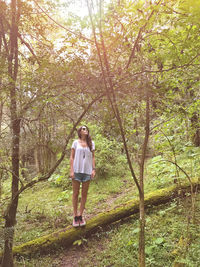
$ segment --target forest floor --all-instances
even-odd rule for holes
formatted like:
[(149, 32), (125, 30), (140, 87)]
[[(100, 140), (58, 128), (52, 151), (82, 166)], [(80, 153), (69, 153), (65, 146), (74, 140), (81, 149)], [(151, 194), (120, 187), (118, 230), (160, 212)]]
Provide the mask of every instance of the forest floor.
[[(147, 266), (155, 266), (161, 267), (166, 266), (172, 266), (174, 262), (180, 263), (184, 266), (199, 267), (200, 263), (199, 255), (200, 251), (199, 245), (200, 241), (200, 231), (199, 227), (200, 219), (200, 195), (197, 195), (196, 204), (195, 223), (192, 222), (191, 203), (189, 196), (147, 211), (146, 240), (146, 244)], [(89, 237), (80, 239), (73, 245), (67, 249), (62, 248), (52, 254), (35, 258), (29, 259), (22, 258), (16, 262), (16, 266), (37, 267), (110, 267), (137, 267), (138, 233), (138, 216), (135, 215), (128, 218), (99, 229), (99, 231)], [(133, 194), (133, 188), (125, 186), (122, 191), (110, 195), (107, 199), (95, 206), (92, 214), (90, 210), (85, 212), (87, 219), (94, 215), (107, 210), (117, 203), (122, 203), (122, 200)]]
[[(50, 184), (41, 184), (24, 193), (20, 199), (19, 204), (19, 208), (17, 218), (18, 223), (16, 228), (15, 245), (19, 245), (23, 243), (44, 235), (51, 233), (72, 224), (72, 206), (71, 201), (72, 191), (71, 187), (65, 191), (60, 187), (55, 187)], [(92, 182), (89, 189), (88, 198), (84, 215), (87, 220), (99, 213), (109, 210), (135, 197), (136, 195), (136, 189), (131, 179), (116, 179), (114, 176), (112, 179), (95, 181)]]
[[(84, 258), (87, 258), (87, 254), (90, 254), (90, 246), (87, 246), (87, 241), (85, 238), (84, 240), (80, 240), (82, 244), (74, 246), (73, 246), (66, 251), (61, 254), (60, 256), (55, 259), (55, 265), (51, 266), (70, 267), (75, 267), (80, 266), (80, 260)], [(117, 200), (120, 200), (127, 196), (127, 194), (131, 192), (133, 188), (129, 188), (122, 192), (120, 192), (110, 197), (106, 200), (104, 204), (105, 204), (104, 208), (102, 210), (102, 205), (98, 205), (98, 206), (94, 208), (94, 213), (92, 214), (87, 215), (86, 218), (89, 219), (95, 215), (99, 213), (105, 212), (109, 210)], [(103, 244), (97, 240), (96, 239), (96, 235), (90, 237), (90, 243), (93, 243), (94, 248), (95, 246), (96, 253), (98, 253), (98, 251), (102, 251), (104, 249), (105, 243)], [(106, 228), (102, 229), (100, 229), (100, 232), (105, 230)], [(95, 263), (93, 262), (94, 265), (90, 265), (92, 266), (96, 266)], [(110, 230), (108, 225), (107, 230)], [(58, 261), (58, 266), (57, 264)]]
[[(74, 267), (79, 266), (79, 262), (83, 257), (87, 257), (87, 253), (90, 253), (87, 244), (87, 239), (82, 239), (80, 245), (74, 245), (69, 248), (55, 252), (55, 255), (46, 256), (41, 259), (29, 259), (31, 260), (21, 258), (20, 260), (16, 262), (17, 266), (44, 267), (50, 266), (52, 267), (56, 266), (63, 267)], [(136, 189), (133, 185), (133, 181), (123, 179), (120, 184), (119, 188), (117, 190), (108, 183), (107, 186), (112, 189), (105, 198), (101, 196), (96, 199), (98, 201), (91, 209), (91, 205), (89, 203), (89, 208), (86, 208), (84, 213), (86, 220), (88, 220), (99, 213), (105, 212), (129, 200), (135, 196)], [(26, 201), (21, 204), (21, 210), (25, 210), (30, 214), (32, 209), (26, 195), (25, 197)], [(96, 251), (100, 251), (103, 249), (104, 245), (99, 242), (96, 243), (96, 236), (90, 236), (90, 242), (95, 242)], [(34, 198), (38, 199), (37, 193), (41, 194), (36, 187), (33, 191), (35, 194)], [(93, 194), (88, 194), (88, 202), (93, 198)], [(15, 244), (18, 244), (18, 240), (23, 241), (18, 237)], [(67, 225), (72, 222), (67, 219)], [(99, 233), (104, 230), (103, 229), (99, 229)], [(50, 193), (48, 189), (48, 191), (45, 195)], [(60, 223), (63, 223), (62, 218), (61, 219)], [(46, 218), (45, 213), (43, 218)], [(22, 227), (25, 224), (21, 223)], [(42, 217), (40, 213), (40, 220)], [(21, 227), (19, 225), (19, 232)], [(92, 191), (92, 189), (89, 190)], [(71, 211), (71, 205), (70, 208)], [(29, 220), (30, 223), (30, 217)]]
[[(89, 237), (75, 241), (71, 247), (65, 248), (61, 248), (48, 255), (39, 256), (32, 258), (27, 258), (21, 257), (15, 260), (15, 267), (109, 267), (137, 267), (138, 236), (139, 228), (138, 215), (134, 215), (100, 229)], [(196, 267), (200, 267), (200, 249), (199, 245), (200, 241), (200, 195), (198, 195), (196, 203), (196, 223), (192, 222), (190, 197), (186, 197), (147, 211), (146, 226), (146, 266), (151, 267), (163, 267), (172, 266), (175, 260), (182, 262), (187, 266)], [(17, 216), (17, 224), (15, 234), (15, 245), (19, 245), (26, 242), (66, 227), (72, 223), (72, 207), (71, 202), (72, 190), (70, 185), (63, 187), (50, 181), (45, 183), (39, 184), (23, 193), (19, 201), (19, 208)], [(122, 177), (112, 177), (94, 180), (90, 185), (85, 213), (86, 220), (97, 214), (114, 208), (129, 200), (135, 198), (138, 194), (132, 178), (126, 174)], [(174, 182), (167, 177), (164, 179), (145, 180), (145, 193), (171, 185)], [(4, 185), (4, 191), (10, 187), (10, 185)]]

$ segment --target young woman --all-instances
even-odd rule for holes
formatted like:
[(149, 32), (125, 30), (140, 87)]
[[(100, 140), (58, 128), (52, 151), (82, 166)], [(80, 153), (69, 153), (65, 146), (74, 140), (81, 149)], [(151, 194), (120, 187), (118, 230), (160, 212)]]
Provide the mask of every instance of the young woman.
[[(70, 176), (72, 179), (73, 197), (72, 195), (73, 211), (73, 226), (76, 227), (83, 226), (87, 223), (83, 217), (83, 213), (85, 206), (90, 180), (94, 178), (95, 174), (95, 157), (94, 155), (95, 145), (91, 138), (89, 134), (89, 130), (87, 126), (81, 126), (78, 130), (78, 139), (73, 142), (71, 150), (70, 161)], [(78, 214), (78, 200), (80, 185), (81, 182), (82, 184), (81, 197), (80, 210)]]

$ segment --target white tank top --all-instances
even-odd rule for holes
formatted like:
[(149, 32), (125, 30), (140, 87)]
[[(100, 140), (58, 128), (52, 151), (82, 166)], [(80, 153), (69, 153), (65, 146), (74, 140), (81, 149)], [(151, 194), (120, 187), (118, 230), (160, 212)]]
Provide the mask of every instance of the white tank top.
[[(82, 147), (79, 142), (78, 140), (75, 140), (72, 145), (72, 147), (75, 151), (75, 155), (73, 164), (74, 172), (79, 173), (83, 173), (91, 175), (92, 173), (92, 153), (89, 148), (90, 147)], [(95, 145), (93, 141), (92, 142), (92, 151), (96, 150), (95, 149)]]

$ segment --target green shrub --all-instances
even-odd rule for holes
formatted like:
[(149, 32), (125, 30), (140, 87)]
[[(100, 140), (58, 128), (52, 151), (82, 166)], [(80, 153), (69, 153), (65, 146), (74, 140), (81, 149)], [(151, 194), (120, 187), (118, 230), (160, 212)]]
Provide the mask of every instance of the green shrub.
[(60, 168), (49, 178), (49, 180), (53, 186), (60, 187), (62, 187), (63, 190), (68, 189), (71, 187), (71, 180), (69, 178), (70, 169), (69, 164), (69, 159), (65, 159), (62, 163)]

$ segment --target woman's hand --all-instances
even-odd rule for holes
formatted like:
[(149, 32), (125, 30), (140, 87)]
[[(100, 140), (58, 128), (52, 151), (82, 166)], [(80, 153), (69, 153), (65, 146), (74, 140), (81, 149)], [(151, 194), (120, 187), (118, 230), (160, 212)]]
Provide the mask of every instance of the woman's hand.
[(92, 171), (91, 178), (94, 179), (96, 173), (94, 168)]
[(70, 178), (73, 179), (75, 178), (74, 173), (74, 171), (70, 171)]

